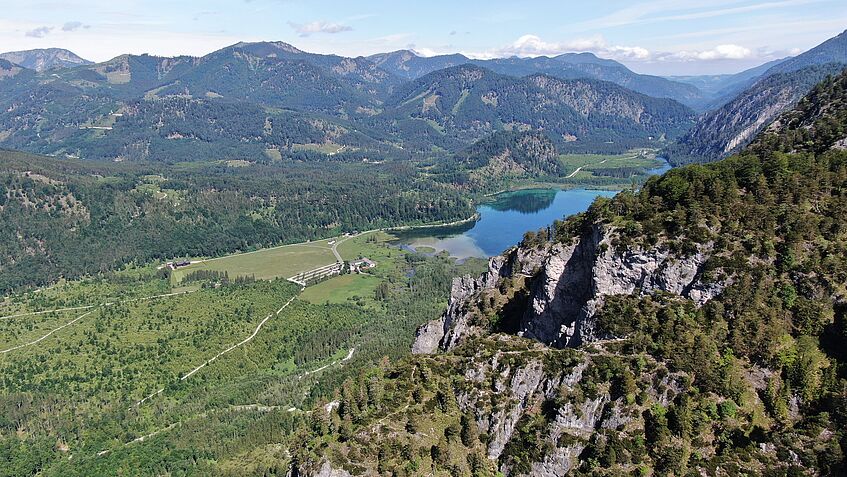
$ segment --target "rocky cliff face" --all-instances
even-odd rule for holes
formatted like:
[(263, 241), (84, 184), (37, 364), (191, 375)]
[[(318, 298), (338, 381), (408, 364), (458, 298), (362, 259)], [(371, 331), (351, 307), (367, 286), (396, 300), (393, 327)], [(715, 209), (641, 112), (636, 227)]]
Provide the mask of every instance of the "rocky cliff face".
[[(485, 315), (496, 315), (499, 321), (514, 320), (517, 334), (559, 348), (576, 346), (609, 337), (596, 327), (595, 317), (606, 296), (667, 292), (691, 299), (700, 306), (722, 291), (727, 282), (702, 280), (704, 266), (712, 251), (711, 244), (699, 245), (694, 253), (685, 254), (669, 252), (661, 243), (650, 248), (626, 248), (614, 245), (615, 230), (607, 226), (595, 226), (591, 231), (567, 244), (550, 244), (539, 247), (518, 247), (490, 260), (488, 271), (476, 280), (467, 276), (454, 280), (449, 306), (442, 317), (418, 329), (412, 352), (422, 354), (455, 348), (465, 337), (480, 334)], [(517, 295), (529, 305), (521, 316), (506, 316)], [(492, 302), (502, 305), (490, 309)], [(516, 292), (514, 284), (522, 281)]]
[[(408, 456), (433, 455), (438, 467), (454, 469), (453, 475), (471, 475), (471, 468), (476, 468), (475, 475), (525, 475), (554, 477), (568, 475), (580, 466), (583, 460), (613, 432), (625, 440), (644, 434), (646, 414), (653, 405), (668, 406), (685, 389), (690, 378), (683, 373), (671, 372), (664, 363), (647, 358), (635, 374), (623, 369), (621, 359), (614, 357), (617, 340), (595, 342), (591, 349), (554, 349), (541, 344), (507, 335), (474, 337), (471, 346), (461, 346), (455, 353), (440, 353), (423, 360), (416, 358), (412, 367), (390, 374), (385, 389), (403, 389), (408, 386), (418, 387), (419, 397), (392, 403), (383, 416), (365, 422), (352, 439), (312, 453), (314, 461), (302, 460), (294, 475), (341, 477), (351, 475), (380, 475), (388, 470), (408, 472), (400, 475), (431, 475), (429, 463), (408, 467)], [(403, 449), (395, 459), (385, 450), (372, 460), (361, 449)], [(458, 422), (467, 422), (467, 428), (457, 436)], [(628, 388), (619, 383), (625, 376), (631, 383)], [(478, 456), (470, 465), (465, 462), (468, 455)], [(420, 412), (428, 408), (416, 422), (411, 416)], [(461, 452), (451, 448), (451, 443), (463, 446)], [(637, 399), (635, 389), (642, 391)]]

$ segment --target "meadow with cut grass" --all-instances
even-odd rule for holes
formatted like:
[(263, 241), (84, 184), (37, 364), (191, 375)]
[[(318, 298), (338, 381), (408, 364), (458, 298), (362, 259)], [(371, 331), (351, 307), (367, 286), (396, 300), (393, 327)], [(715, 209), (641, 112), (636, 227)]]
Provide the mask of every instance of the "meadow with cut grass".
[(645, 176), (649, 170), (660, 167), (665, 163), (657, 158), (656, 151), (649, 149), (634, 149), (622, 154), (565, 154), (559, 156), (559, 160), (564, 170), (564, 178), (569, 181), (587, 183), (603, 178), (616, 179), (628, 179), (632, 177)]
[(372, 275), (364, 273), (360, 274), (354, 273), (336, 276), (306, 288), (301, 296), (302, 299), (314, 304), (329, 303), (335, 304), (352, 303), (369, 307), (374, 305), (374, 294), (377, 287), (381, 283), (380, 279)]
[(203, 260), (184, 267), (179, 267), (170, 274), (174, 284), (180, 283), (185, 276), (193, 272), (204, 270), (209, 271), (226, 272), (230, 278), (240, 277), (254, 277), (258, 279), (288, 278), (300, 273), (336, 262), (329, 240), (319, 241), (281, 246), (243, 253), (238, 253), (217, 258)]

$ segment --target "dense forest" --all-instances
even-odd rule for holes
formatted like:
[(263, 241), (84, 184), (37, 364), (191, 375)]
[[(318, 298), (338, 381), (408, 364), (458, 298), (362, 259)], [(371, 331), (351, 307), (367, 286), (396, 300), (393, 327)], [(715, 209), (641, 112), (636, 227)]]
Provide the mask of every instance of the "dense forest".
[(556, 146), (543, 132), (537, 131), (520, 132), (504, 131), (489, 136), (460, 151), (447, 160), (441, 161), (432, 170), (438, 181), (450, 183), (458, 187), (473, 190), (502, 190), (505, 185), (520, 180), (549, 180), (554, 181), (561, 176), (563, 169)]
[(412, 165), (396, 162), (381, 164), (339, 164), (282, 162), (244, 167), (222, 163), (170, 167), (65, 161), (2, 151), (3, 172), (0, 176), (0, 218), (5, 225), (0, 233), (3, 260), (0, 265), (0, 289), (5, 290), (113, 270), (127, 263), (190, 256), (212, 256), (234, 251), (332, 236), (344, 232), (397, 225), (461, 220), (474, 214), (470, 200), (451, 188), (422, 178)]

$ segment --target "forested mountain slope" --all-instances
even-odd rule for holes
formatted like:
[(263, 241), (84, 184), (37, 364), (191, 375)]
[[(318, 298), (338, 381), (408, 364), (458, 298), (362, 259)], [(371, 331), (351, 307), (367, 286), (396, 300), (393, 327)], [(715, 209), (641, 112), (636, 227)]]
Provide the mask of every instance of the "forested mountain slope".
[(829, 74), (836, 74), (847, 65), (847, 31), (810, 50), (771, 67), (759, 80), (720, 108), (706, 113), (700, 117), (695, 125), (671, 147), (667, 151), (670, 161), (677, 165), (692, 162), (706, 162), (722, 158), (738, 151), (755, 138), (757, 134), (781, 113), (788, 110), (816, 84)]
[(451, 183), (460, 188), (466, 188), (470, 190), (501, 190), (517, 180), (528, 180), (541, 181), (545, 179), (554, 179), (562, 175), (563, 169), (555, 143), (541, 131), (499, 131), (458, 152), (434, 168), (432, 172), (439, 175), (439, 180)]
[(164, 58), (145, 55), (123, 55), (103, 63), (56, 70), (42, 74), (11, 64), (0, 65), (6, 73), (0, 74), (0, 145), (46, 154), (63, 154), (90, 159), (172, 161), (239, 159), (261, 160), (267, 150), (293, 152), (292, 144), (373, 149), (381, 155), (392, 152), (383, 134), (371, 131), (363, 133), (346, 120), (351, 117), (373, 115), (400, 80), (362, 58), (354, 59), (305, 53), (285, 43), (240, 43), (200, 58), (186, 57)]
[(403, 139), (406, 147), (427, 148), (433, 143), (442, 147), (453, 149), (472, 143), (493, 132), (505, 129), (543, 129), (562, 146), (571, 150), (625, 150), (633, 146), (657, 143), (663, 134), (678, 135), (691, 124), (694, 112), (673, 100), (652, 98), (625, 89), (611, 83), (585, 79), (564, 80), (544, 75), (536, 75), (520, 79), (498, 74), (477, 66), (463, 65), (434, 72), (399, 88), (385, 103), (385, 111), (371, 120), (375, 127), (391, 131)]
[(0, 150), (0, 238), (0, 290), (52, 283), (58, 279), (90, 275), (121, 268), (127, 263), (182, 256), (209, 256), (286, 242), (290, 243), (336, 235), (342, 232), (418, 222), (454, 221), (467, 218), (474, 212), (469, 200), (450, 187), (426, 180), (409, 164), (395, 163), (380, 165), (353, 164), (293, 163), (266, 164), (218, 163), (190, 166), (118, 164), (62, 160)]
[(312, 427), (293, 446), (292, 470), (300, 475), (378, 474), (389, 470), (402, 475), (616, 475), (635, 472), (644, 475), (841, 475), (846, 471), (847, 425), (847, 359), (843, 345), (847, 337), (847, 153), (840, 146), (847, 74), (819, 86), (747, 151), (720, 162), (678, 168), (649, 181), (640, 191), (597, 200), (588, 211), (526, 236), (522, 244), (491, 260), (487, 274), (455, 280), (450, 304), (443, 317), (419, 329), (412, 356), (390, 368), (376, 370), (344, 385), (337, 401), (314, 411)]
[(546, 74), (562, 79), (593, 79), (611, 82), (640, 93), (659, 98), (671, 98), (689, 106), (702, 102), (702, 93), (694, 86), (655, 76), (634, 73), (622, 64), (612, 60), (598, 58), (590, 53), (567, 53), (552, 58), (544, 56), (529, 58), (514, 57), (485, 60), (472, 59), (459, 54), (422, 57), (410, 50), (402, 50), (393, 52), (375, 55), (368, 57), (382, 68), (395, 74), (410, 79), (416, 79), (435, 71), (450, 67), (466, 64), (472, 64), (509, 76), (520, 77), (536, 74)]
[(847, 72), (828, 78), (814, 87), (808, 95), (799, 101), (794, 109), (782, 115), (767, 128), (748, 148), (753, 151), (779, 151), (789, 153), (803, 152), (821, 154), (831, 149), (847, 150)]

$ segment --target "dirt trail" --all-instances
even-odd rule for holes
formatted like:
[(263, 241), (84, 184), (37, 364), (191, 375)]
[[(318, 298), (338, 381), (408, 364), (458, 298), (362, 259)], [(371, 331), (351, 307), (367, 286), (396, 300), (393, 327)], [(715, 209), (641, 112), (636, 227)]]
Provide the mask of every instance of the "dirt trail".
[[(592, 164), (585, 164), (587, 165), (580, 166), (569, 175), (564, 178), (567, 178), (565, 179), (574, 177), (577, 174), (585, 167), (586, 167)], [(597, 165), (603, 164), (608, 161), (608, 158), (596, 164)]]
[(0, 317), (0, 319), (6, 319), (16, 317), (35, 315), (48, 313), (74, 310), (89, 309), (89, 311), (62, 325), (56, 328), (51, 330), (36, 340), (26, 343), (21, 344), (5, 350), (0, 350), (0, 354), (5, 354), (20, 349), (34, 345), (44, 340), (59, 331), (74, 324), (95, 311), (97, 311), (91, 308), (112, 306), (116, 304), (143, 301), (147, 301), (160, 298), (174, 296), (193, 292), (192, 291), (181, 292), (164, 294), (134, 299), (130, 299), (116, 302), (108, 302), (97, 305), (91, 305), (61, 309), (52, 310), (18, 314), (6, 317)]
[(20, 349), (30, 346), (34, 345), (46, 339), (55, 333), (67, 327), (72, 325), (88, 315), (89, 315), (95, 310), (91, 310), (77, 317), (71, 321), (60, 326), (50, 331), (36, 340), (27, 343), (21, 344), (5, 350), (0, 350), (0, 354), (4, 354)]
[[(192, 376), (219, 358), (239, 347), (250, 342), (256, 337), (263, 327), (272, 317), (277, 316), (297, 298), (299, 294), (293, 296), (275, 312), (270, 313), (261, 321), (250, 335), (241, 341), (232, 345), (187, 373), (180, 378), (180, 381), (184, 381)], [(161, 388), (135, 403), (135, 407), (140, 406), (149, 400), (164, 392), (164, 388)]]

